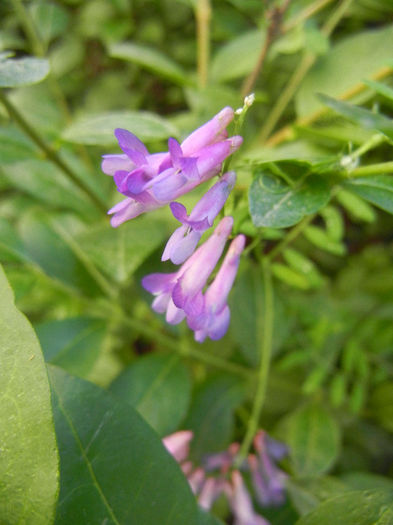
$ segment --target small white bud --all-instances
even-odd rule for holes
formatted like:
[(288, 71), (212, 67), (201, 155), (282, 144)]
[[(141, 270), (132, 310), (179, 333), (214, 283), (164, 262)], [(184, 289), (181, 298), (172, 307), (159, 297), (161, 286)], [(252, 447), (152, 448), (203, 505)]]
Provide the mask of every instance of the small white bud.
[(249, 107), (254, 103), (255, 99), (255, 95), (256, 94), (252, 93), (248, 95), (244, 98), (244, 105), (248, 107)]
[(239, 108), (237, 109), (236, 109), (234, 113), (237, 115), (239, 115), (243, 112), (243, 108)]

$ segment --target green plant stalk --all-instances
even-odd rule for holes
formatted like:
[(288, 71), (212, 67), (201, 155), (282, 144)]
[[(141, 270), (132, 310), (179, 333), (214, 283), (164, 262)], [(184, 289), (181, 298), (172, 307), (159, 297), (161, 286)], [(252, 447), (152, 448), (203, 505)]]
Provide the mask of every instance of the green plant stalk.
[(266, 258), (271, 261), (276, 257), (291, 243), (298, 237), (307, 226), (311, 223), (315, 216), (315, 214), (312, 214), (305, 217), (287, 233), (283, 240), (279, 243), (267, 254)]
[(381, 144), (387, 141), (387, 137), (381, 133), (378, 133), (372, 136), (372, 137), (349, 155), (353, 160), (357, 159), (365, 153), (377, 147)]
[(200, 88), (205, 88), (207, 84), (210, 55), (210, 30), (211, 8), (210, 0), (197, 0), (196, 9), (197, 35), (197, 63), (198, 83)]
[[(306, 53), (298, 66), (292, 75), (285, 89), (283, 90), (276, 103), (269, 114), (263, 127), (257, 140), (264, 143), (268, 138), (291, 100), (296, 92), (300, 84), (307, 73), (316, 60), (316, 55), (311, 53)], [(353, 0), (343, 0), (324, 25), (322, 29), (322, 33), (329, 36), (344, 15), (347, 9)]]
[(393, 161), (389, 161), (384, 163), (374, 164), (366, 166), (361, 166), (354, 169), (346, 175), (351, 178), (356, 177), (369, 176), (379, 174), (393, 173)]
[[(119, 308), (117, 314), (124, 324), (135, 330), (137, 332), (157, 342), (159, 346), (168, 350), (174, 351), (184, 357), (195, 359), (206, 364), (249, 379), (254, 376), (253, 371), (241, 365), (235, 364), (216, 356), (204, 352), (197, 349), (186, 340), (180, 341), (166, 335), (152, 327), (147, 323), (130, 317)], [(113, 303), (109, 306), (113, 310)]]
[(263, 293), (264, 297), (262, 306), (262, 291), (259, 280), (257, 278), (257, 296), (259, 300), (257, 307), (258, 319), (263, 312), (264, 317), (263, 330), (259, 331), (258, 338), (261, 342), (261, 354), (257, 380), (257, 387), (250, 417), (245, 435), (235, 462), (238, 468), (243, 462), (247, 455), (254, 437), (258, 429), (261, 413), (265, 399), (269, 374), (272, 350), (274, 311), (273, 286), (272, 281), (270, 264), (266, 258), (261, 263), (262, 268), (264, 289)]
[(302, 22), (306, 20), (319, 11), (324, 8), (334, 0), (317, 0), (308, 6), (307, 6), (294, 17), (284, 24), (283, 29), (284, 33), (292, 29), (297, 25)]
[(53, 163), (57, 165), (74, 184), (87, 195), (100, 211), (106, 214), (107, 210), (106, 204), (96, 195), (92, 191), (73, 171), (61, 158), (41, 137), (30, 125), (16, 108), (4, 94), (0, 89), (0, 101), (7, 110), (9, 114), (21, 128), (45, 154)]
[(38, 56), (41, 57), (45, 55), (45, 51), (41, 41), (36, 31), (31, 18), (27, 12), (26, 9), (21, 0), (12, 0), (13, 5), (16, 13), (24, 30), (32, 48), (33, 53)]

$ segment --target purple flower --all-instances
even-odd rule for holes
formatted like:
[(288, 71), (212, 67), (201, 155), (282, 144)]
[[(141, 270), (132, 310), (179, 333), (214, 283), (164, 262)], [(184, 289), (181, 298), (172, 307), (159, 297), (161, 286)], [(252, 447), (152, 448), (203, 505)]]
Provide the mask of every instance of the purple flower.
[(234, 470), (232, 473), (232, 484), (231, 491), (229, 495), (231, 505), (234, 516), (234, 525), (269, 525), (269, 523), (261, 516), (255, 512), (252, 503), (251, 497), (246, 487), (242, 477), (238, 470)]
[(195, 339), (199, 342), (203, 342), (207, 336), (213, 340), (218, 340), (225, 334), (228, 328), (230, 320), (230, 311), (227, 302), (227, 298), (233, 284), (237, 271), (241, 254), (245, 245), (245, 239), (244, 235), (238, 235), (232, 242), (221, 266), (215, 278), (204, 295), (203, 300), (203, 304), (199, 314), (191, 315), (188, 319), (188, 324), (191, 329), (195, 331)]
[(162, 439), (164, 445), (170, 454), (174, 457), (176, 461), (181, 462), (187, 458), (189, 453), (190, 443), (193, 437), (193, 432), (185, 430), (183, 431), (179, 431), (169, 435)]
[(257, 455), (250, 455), (248, 458), (249, 465), (256, 497), (260, 504), (264, 506), (273, 505), (281, 505), (285, 499), (285, 482), (288, 476), (276, 466), (272, 459), (281, 459), (287, 452), (286, 446), (266, 436), (265, 432), (259, 430), (254, 439), (254, 445)]
[(180, 264), (186, 260), (193, 252), (201, 237), (204, 232), (213, 225), (214, 220), (223, 207), (236, 181), (236, 176), (234, 172), (228, 172), (222, 176), (218, 182), (208, 190), (208, 191), (196, 205), (188, 217), (186, 207), (181, 204), (173, 201), (170, 205), (171, 210), (175, 218), (182, 224), (172, 235), (168, 241), (162, 256), (163, 261), (170, 259), (175, 264)]
[(194, 316), (199, 316), (203, 308), (204, 300), (202, 294), (202, 290), (222, 254), (227, 239), (231, 231), (233, 223), (232, 217), (224, 217), (220, 222), (209, 239), (197, 249), (194, 253), (180, 268), (177, 272), (169, 274), (158, 273), (145, 276), (142, 280), (142, 286), (156, 297), (152, 304), (152, 309), (159, 313), (166, 313), (166, 321), (171, 324), (176, 324), (182, 321), (187, 315)]
[(128, 197), (107, 212), (114, 215), (111, 221), (112, 226), (116, 227), (123, 222), (145, 212), (162, 206), (190, 191), (199, 184), (209, 179), (220, 172), (222, 163), (229, 155), (239, 148), (242, 142), (242, 138), (237, 136), (227, 139), (226, 127), (234, 117), (233, 109), (227, 107), (205, 124), (196, 130), (180, 144), (172, 137), (168, 142), (168, 153), (150, 154), (142, 142), (128, 130), (116, 129), (115, 134), (123, 153), (119, 155), (105, 155), (102, 164), (102, 170), (107, 174), (113, 176), (118, 191)]

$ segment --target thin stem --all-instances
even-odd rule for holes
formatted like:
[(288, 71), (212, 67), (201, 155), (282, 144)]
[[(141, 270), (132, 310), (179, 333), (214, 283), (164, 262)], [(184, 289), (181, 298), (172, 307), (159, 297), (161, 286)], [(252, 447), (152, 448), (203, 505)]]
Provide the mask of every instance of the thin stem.
[(27, 12), (26, 9), (21, 0), (12, 0), (13, 5), (17, 15), (29, 41), (34, 54), (41, 57), (45, 55), (45, 50), (41, 40), (38, 35), (34, 26), (32, 19)]
[(185, 357), (192, 358), (228, 372), (236, 374), (248, 378), (253, 377), (253, 372), (249, 369), (241, 365), (227, 361), (219, 357), (201, 351), (196, 348), (187, 341), (178, 342), (178, 340), (166, 335), (152, 327), (148, 323), (128, 317), (120, 308), (117, 313), (124, 323), (136, 331), (152, 340), (156, 341), (160, 347), (173, 351)]
[(327, 6), (327, 5), (334, 0), (316, 0), (314, 3), (307, 6), (294, 17), (284, 24), (282, 29), (283, 33), (288, 31), (292, 29), (297, 25), (305, 20), (309, 18), (316, 13)]
[(239, 453), (236, 462), (237, 466), (241, 465), (247, 455), (253, 439), (258, 428), (261, 413), (265, 399), (270, 367), (272, 349), (273, 331), (274, 311), (273, 288), (269, 263), (266, 259), (262, 262), (263, 282), (264, 286), (263, 295), (263, 302), (261, 298), (262, 292), (259, 279), (257, 279), (257, 285), (259, 289), (257, 290), (259, 301), (257, 305), (259, 319), (263, 313), (264, 319), (263, 328), (263, 332), (259, 334), (261, 341), (261, 354), (257, 380), (257, 388), (250, 418), (248, 424), (246, 434), (241, 445)]
[(261, 73), (267, 53), (273, 43), (281, 32), (281, 26), (283, 17), (290, 4), (291, 0), (286, 0), (281, 7), (274, 7), (267, 13), (267, 17), (270, 21), (268, 25), (266, 36), (259, 56), (256, 64), (253, 70), (244, 82), (242, 89), (242, 96), (245, 96), (251, 93), (257, 80)]
[(211, 9), (210, 0), (198, 0), (196, 7), (197, 37), (197, 61), (198, 83), (200, 88), (206, 87), (208, 78), (208, 73), (210, 53), (210, 29)]
[(82, 190), (94, 203), (99, 210), (106, 213), (107, 207), (103, 201), (83, 182), (61, 158), (56, 151), (52, 149), (30, 125), (16, 108), (4, 94), (0, 89), (0, 101), (5, 107), (10, 115), (20, 127), (45, 154), (48, 158), (62, 170), (72, 182)]
[[(259, 141), (265, 142), (273, 130), (289, 103), (293, 97), (306, 74), (314, 63), (316, 59), (316, 55), (311, 53), (306, 53), (298, 66), (293, 73), (286, 87), (282, 92), (276, 103), (268, 116), (259, 136)], [(345, 12), (353, 0), (343, 0), (324, 25), (321, 31), (324, 35), (329, 36), (343, 16)]]
[[(287, 125), (282, 128), (269, 138), (266, 142), (266, 146), (272, 147), (280, 144), (291, 137), (293, 133), (293, 126), (306, 126), (312, 124), (329, 111), (328, 107), (322, 108), (305, 117), (302, 117), (296, 120), (293, 124)], [(369, 88), (363, 83), (359, 83), (342, 94), (341, 96), (337, 97), (340, 100), (348, 100)], [(371, 76), (371, 80), (381, 80), (392, 74), (393, 70), (391, 67), (386, 66), (382, 68), (375, 74)]]
[(355, 160), (357, 159), (365, 153), (375, 148), (384, 142), (387, 141), (387, 137), (381, 133), (376, 133), (378, 134), (375, 134), (367, 141), (358, 148), (351, 153), (350, 154), (351, 159)]
[(267, 254), (266, 258), (271, 261), (281, 253), (283, 249), (284, 249), (298, 237), (307, 226), (311, 223), (315, 216), (315, 214), (310, 214), (312, 215), (307, 216), (288, 232), (284, 239), (279, 243)]
[(365, 166), (361, 166), (354, 169), (348, 173), (348, 177), (359, 177), (373, 175), (378, 174), (393, 173), (393, 161), (383, 163), (375, 164)]

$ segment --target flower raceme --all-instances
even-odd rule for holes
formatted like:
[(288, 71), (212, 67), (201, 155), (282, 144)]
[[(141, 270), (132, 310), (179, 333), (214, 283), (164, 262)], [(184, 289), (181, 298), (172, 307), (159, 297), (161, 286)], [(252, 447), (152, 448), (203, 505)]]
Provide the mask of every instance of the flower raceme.
[(145, 146), (137, 137), (127, 130), (115, 129), (115, 134), (123, 154), (104, 155), (102, 165), (103, 172), (112, 176), (119, 192), (127, 197), (107, 212), (112, 215), (111, 224), (115, 227), (143, 213), (165, 205), (191, 190), (220, 172), (223, 161), (231, 154), (239, 148), (242, 142), (242, 137), (238, 136), (227, 138), (226, 128), (235, 115), (231, 107), (226, 107), (210, 120), (192, 133), (180, 144), (171, 137), (168, 142), (168, 152), (162, 153), (150, 154)]
[(148, 291), (156, 296), (152, 304), (152, 309), (159, 313), (166, 313), (166, 321), (171, 324), (178, 324), (186, 317), (189, 327), (195, 331), (195, 339), (201, 343), (207, 336), (214, 340), (220, 339), (226, 332), (229, 324), (230, 313), (226, 301), (236, 273), (241, 253), (244, 247), (245, 239), (243, 235), (237, 236), (232, 242), (221, 267), (215, 278), (204, 294), (203, 290), (208, 280), (223, 252), (227, 239), (231, 232), (233, 223), (232, 217), (224, 217), (220, 222), (209, 239), (198, 248), (183, 264), (177, 272), (166, 274), (158, 273), (145, 276), (142, 280), (142, 286)]

